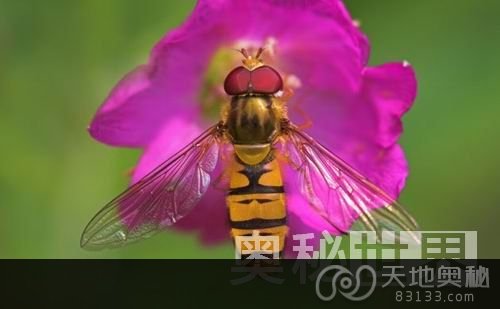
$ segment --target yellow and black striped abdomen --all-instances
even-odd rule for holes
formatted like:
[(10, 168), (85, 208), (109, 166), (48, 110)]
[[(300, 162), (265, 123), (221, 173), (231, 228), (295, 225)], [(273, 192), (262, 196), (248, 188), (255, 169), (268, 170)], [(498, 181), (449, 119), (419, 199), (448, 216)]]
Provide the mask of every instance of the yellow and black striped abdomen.
[(283, 249), (287, 231), (286, 222), (286, 210), (282, 176), (279, 165), (271, 151), (263, 161), (257, 164), (253, 165), (246, 164), (235, 155), (235, 159), (231, 168), (230, 187), (226, 200), (229, 210), (229, 214), (232, 236), (255, 235), (254, 231), (258, 231), (259, 235), (264, 236), (278, 236), (279, 240), (279, 252), (281, 253)]

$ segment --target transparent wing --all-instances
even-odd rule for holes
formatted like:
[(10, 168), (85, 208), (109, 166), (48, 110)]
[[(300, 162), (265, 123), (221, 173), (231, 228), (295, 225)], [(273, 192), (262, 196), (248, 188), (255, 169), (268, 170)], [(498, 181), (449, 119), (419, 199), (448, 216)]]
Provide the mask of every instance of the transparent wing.
[[(414, 219), (406, 212), (402, 206), (381, 189), (341, 159), (304, 132), (299, 130), (295, 125), (291, 124), (284, 130), (285, 141), (280, 152), (288, 159), (290, 164), (298, 173), (301, 194), (308, 200), (310, 205), (328, 222), (336, 229), (342, 233), (346, 233), (351, 230), (360, 230), (376, 231), (379, 238), (382, 230), (399, 231), (417, 231), (418, 227)], [(411, 238), (418, 241), (418, 233), (409, 233)]]
[(219, 145), (221, 138), (219, 125), (215, 125), (207, 130), (180, 151), (164, 162), (101, 209), (88, 224), (81, 237), (81, 246), (87, 249), (97, 249), (120, 246), (151, 236), (161, 229), (171, 225), (189, 213), (198, 202), (206, 191), (208, 187), (219, 156)]

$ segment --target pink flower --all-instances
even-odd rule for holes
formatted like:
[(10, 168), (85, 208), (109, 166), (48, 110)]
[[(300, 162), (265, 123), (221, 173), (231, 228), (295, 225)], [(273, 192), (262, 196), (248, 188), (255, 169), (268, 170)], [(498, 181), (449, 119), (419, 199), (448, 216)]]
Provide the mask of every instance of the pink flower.
[[(133, 174), (131, 182), (135, 182), (194, 138), (210, 124), (216, 122), (219, 103), (229, 99), (222, 90), (223, 81), (227, 73), (238, 64), (240, 57), (232, 48), (266, 46), (268, 51), (265, 60), (283, 74), (287, 83), (295, 86), (295, 94), (289, 103), (289, 117), (297, 124), (306, 122), (303, 112), (310, 117), (312, 124), (308, 133), (353, 166), (396, 199), (403, 188), (408, 172), (407, 162), (398, 141), (402, 128), (401, 117), (412, 105), (416, 95), (416, 82), (413, 70), (407, 63), (391, 63), (368, 68), (369, 42), (355, 24), (341, 1), (331, 0), (200, 0), (189, 18), (179, 27), (166, 34), (153, 49), (149, 63), (136, 68), (119, 82), (99, 109), (88, 130), (94, 138), (109, 145), (142, 148), (144, 152)], [(197, 230), (204, 244), (229, 239), (229, 226), (223, 191), (210, 188), (192, 213), (174, 226), (186, 230)], [(300, 195), (294, 173), (287, 170), (285, 174), (290, 234), (307, 233), (319, 233), (324, 230), (338, 233), (318, 215), (308, 209), (306, 200)]]

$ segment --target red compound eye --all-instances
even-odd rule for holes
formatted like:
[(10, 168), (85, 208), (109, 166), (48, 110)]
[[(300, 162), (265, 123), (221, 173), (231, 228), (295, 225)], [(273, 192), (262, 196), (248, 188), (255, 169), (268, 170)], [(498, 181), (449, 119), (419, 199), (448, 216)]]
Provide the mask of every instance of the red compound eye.
[(282, 78), (278, 72), (269, 66), (262, 66), (250, 72), (247, 68), (240, 66), (231, 71), (226, 78), (224, 82), (224, 88), (226, 93), (230, 95), (240, 95), (249, 93), (264, 94), (272, 94), (282, 90), (283, 86)]
[(256, 93), (267, 94), (272, 94), (282, 90), (283, 86), (282, 78), (278, 72), (272, 68), (268, 66), (263, 66), (258, 68), (251, 72), (251, 82), (252, 92)]
[(231, 71), (226, 78), (224, 82), (224, 89), (227, 94), (232, 95), (239, 95), (247, 93), (249, 91), (249, 87), (251, 75), (251, 72), (244, 67), (240, 66)]

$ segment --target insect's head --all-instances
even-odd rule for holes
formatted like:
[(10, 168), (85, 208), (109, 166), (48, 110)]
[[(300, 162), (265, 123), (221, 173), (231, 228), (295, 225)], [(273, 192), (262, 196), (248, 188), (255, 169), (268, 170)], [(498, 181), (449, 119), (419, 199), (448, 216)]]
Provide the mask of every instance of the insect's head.
[(260, 94), (264, 94), (268, 95), (273, 94), (283, 89), (283, 83), (281, 75), (273, 68), (267, 65), (265, 65), (261, 57), (264, 49), (260, 47), (254, 56), (250, 55), (246, 49), (242, 48), (239, 52), (244, 56), (243, 65), (232, 70), (227, 76), (224, 82), (224, 88), (226, 93), (230, 95)]

